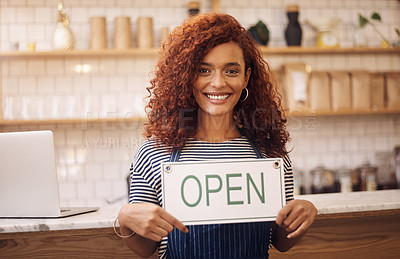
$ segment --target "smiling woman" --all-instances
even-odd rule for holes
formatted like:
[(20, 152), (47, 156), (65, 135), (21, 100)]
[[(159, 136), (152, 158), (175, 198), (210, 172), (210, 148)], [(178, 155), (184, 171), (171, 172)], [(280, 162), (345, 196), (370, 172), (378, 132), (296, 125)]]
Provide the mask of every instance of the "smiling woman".
[[(207, 122), (219, 120), (221, 122), (216, 125), (234, 125), (234, 108), (238, 102), (243, 90), (246, 88), (251, 71), (250, 67), (245, 70), (245, 65), (242, 51), (238, 44), (234, 42), (229, 42), (218, 45), (214, 48), (206, 55), (201, 63), (193, 91), (195, 99), (199, 107), (198, 112), (199, 122), (195, 138), (212, 142), (216, 137), (219, 140), (227, 140), (242, 136), (236, 127), (229, 127), (233, 130), (227, 131), (222, 127), (210, 127), (217, 124)], [(223, 134), (221, 139), (220, 133)]]
[[(238, 102), (233, 110), (235, 125), (262, 150), (267, 150), (270, 156), (283, 156), (287, 154), (285, 145), (289, 138), (289, 134), (285, 126), (286, 120), (281, 104), (281, 100), (272, 81), (269, 66), (265, 61), (257, 45), (247, 32), (233, 17), (228, 15), (205, 14), (193, 17), (174, 29), (162, 46), (161, 57), (158, 63), (154, 78), (149, 89), (151, 96), (148, 107), (148, 115), (149, 121), (145, 130), (145, 136), (149, 138), (155, 136), (170, 148), (182, 148), (188, 138), (196, 136), (199, 122), (199, 105), (194, 97), (193, 87), (196, 81), (200, 83), (204, 79), (213, 78), (214, 83), (227, 78), (230, 74), (235, 75), (236, 71), (240, 71), (243, 82), (242, 88), (247, 86), (242, 99), (248, 94), (248, 99), (244, 102)], [(213, 70), (216, 64), (212, 64), (203, 58), (213, 58), (207, 54), (211, 52), (220, 52), (218, 59), (222, 57), (224, 61), (223, 65), (233, 65), (224, 71), (224, 77), (220, 77)], [(214, 50), (219, 45), (230, 45), (229, 52), (224, 53), (218, 50), (221, 46)], [(226, 60), (226, 55), (229, 55), (236, 60)], [(220, 99), (224, 96), (215, 96), (214, 99)], [(234, 65), (229, 63), (238, 63), (239, 67)], [(209, 122), (210, 126), (217, 122)], [(208, 77), (209, 72), (212, 76)], [(235, 44), (238, 48), (233, 47)]]
[[(148, 89), (150, 96), (147, 108), (148, 120), (144, 134), (149, 140), (141, 146), (131, 167), (130, 203), (122, 207), (118, 216), (121, 232), (128, 247), (141, 256), (150, 256), (158, 248), (159, 258), (267, 258), (270, 244), (281, 251), (289, 250), (304, 235), (312, 223), (317, 212), (313, 204), (307, 201), (293, 199), (293, 176), (291, 164), (286, 146), (289, 136), (285, 125), (286, 121), (281, 105), (281, 100), (270, 77), (270, 68), (264, 60), (256, 44), (243, 27), (231, 15), (210, 13), (193, 16), (173, 30), (163, 45), (160, 58), (151, 85)], [(284, 188), (286, 205), (279, 211), (275, 221), (196, 225), (184, 226), (181, 221), (162, 208), (163, 196), (161, 177), (161, 164), (165, 162), (208, 162), (224, 159), (260, 159), (268, 157), (282, 158), (284, 175)], [(227, 176), (228, 182), (237, 178), (238, 174)], [(235, 186), (227, 190), (237, 190), (242, 187)]]

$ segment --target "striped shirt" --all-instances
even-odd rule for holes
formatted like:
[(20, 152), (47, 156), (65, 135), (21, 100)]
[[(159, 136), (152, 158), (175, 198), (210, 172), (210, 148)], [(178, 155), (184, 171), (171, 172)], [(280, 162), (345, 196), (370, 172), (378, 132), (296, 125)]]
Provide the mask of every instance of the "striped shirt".
[[(154, 140), (148, 140), (139, 149), (135, 158), (135, 162), (131, 167), (131, 184), (129, 200), (130, 203), (139, 202), (150, 202), (162, 206), (161, 166), (161, 163), (169, 161), (171, 154), (162, 146), (156, 145)], [(189, 139), (181, 151), (179, 161), (197, 161), (227, 159), (234, 159), (257, 158), (255, 151), (247, 138), (243, 136), (232, 140), (219, 143), (212, 143), (200, 141), (193, 139)], [(288, 156), (283, 157), (284, 164), (286, 201), (293, 199), (293, 174), (290, 160)], [(167, 236), (160, 243), (158, 248), (159, 252), (159, 258), (166, 258), (167, 242)]]

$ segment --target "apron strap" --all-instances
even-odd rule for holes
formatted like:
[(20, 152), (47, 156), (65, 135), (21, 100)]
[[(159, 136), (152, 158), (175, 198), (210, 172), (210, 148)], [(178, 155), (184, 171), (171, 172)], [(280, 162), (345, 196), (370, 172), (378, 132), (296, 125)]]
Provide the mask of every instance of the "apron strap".
[(174, 149), (171, 153), (170, 157), (169, 162), (179, 162), (180, 155), (181, 153), (181, 149)]
[(258, 159), (263, 158), (265, 157), (262, 155), (262, 153), (256, 145), (250, 140), (249, 141), (249, 142), (251, 145), (253, 149), (256, 154)]

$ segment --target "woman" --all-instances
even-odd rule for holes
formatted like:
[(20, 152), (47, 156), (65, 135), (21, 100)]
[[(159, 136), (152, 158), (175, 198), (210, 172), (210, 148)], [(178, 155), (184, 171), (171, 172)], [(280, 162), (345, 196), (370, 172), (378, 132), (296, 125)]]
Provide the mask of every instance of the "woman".
[[(227, 14), (211, 14), (198, 15), (186, 21), (180, 26), (174, 29), (163, 47), (154, 77), (149, 88), (148, 121), (144, 134), (149, 140), (141, 146), (137, 154), (135, 163), (131, 169), (132, 186), (130, 192), (130, 204), (123, 206), (118, 215), (121, 232), (128, 247), (140, 256), (147, 257), (151, 255), (158, 249), (160, 258), (267, 258), (269, 246), (273, 245), (280, 251), (287, 251), (303, 236), (312, 223), (317, 212), (316, 208), (308, 201), (293, 199), (293, 178), (291, 166), (285, 146), (289, 138), (285, 125), (286, 121), (280, 103), (280, 99), (271, 81), (269, 68), (254, 42), (241, 25), (232, 17)], [(162, 202), (160, 171), (160, 163), (170, 161), (171, 153), (180, 161), (194, 161), (220, 159), (235, 159), (265, 157), (282, 157), (284, 162), (287, 204), (280, 210), (275, 222), (261, 222), (191, 226), (186, 227), (176, 218), (161, 208)]]

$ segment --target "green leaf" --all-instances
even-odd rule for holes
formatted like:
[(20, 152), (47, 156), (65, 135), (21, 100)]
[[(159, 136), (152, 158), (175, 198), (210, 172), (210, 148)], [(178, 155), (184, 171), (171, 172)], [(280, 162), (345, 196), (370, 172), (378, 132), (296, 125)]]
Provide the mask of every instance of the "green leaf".
[(400, 37), (400, 30), (396, 28), (395, 30), (398, 37)]
[(381, 16), (376, 12), (374, 12), (371, 16), (371, 18), (378, 21), (382, 21), (381, 18)]
[(368, 19), (360, 14), (359, 15), (359, 24), (360, 28), (362, 28), (369, 22)]

